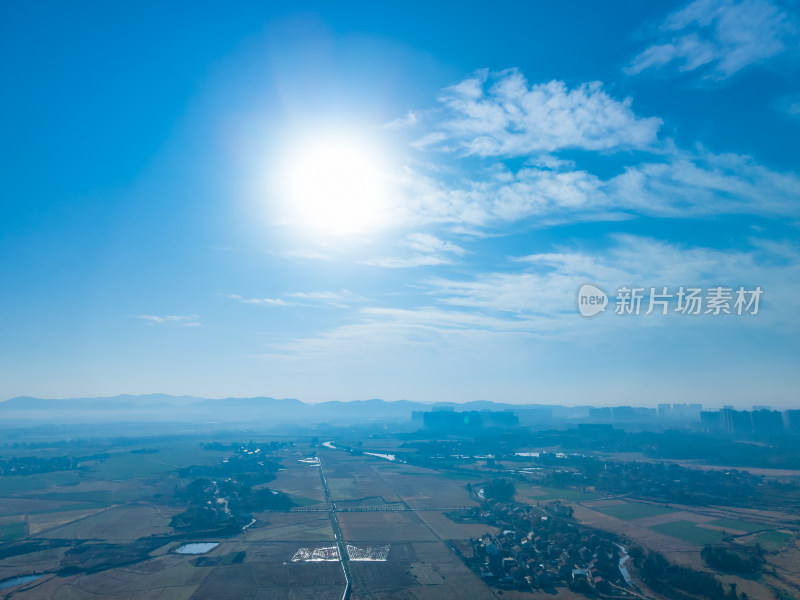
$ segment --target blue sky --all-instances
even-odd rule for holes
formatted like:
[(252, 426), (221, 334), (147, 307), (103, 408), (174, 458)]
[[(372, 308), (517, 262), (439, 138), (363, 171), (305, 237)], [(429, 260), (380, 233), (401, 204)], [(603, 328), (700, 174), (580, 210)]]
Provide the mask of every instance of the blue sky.
[[(0, 214), (0, 398), (27, 395), (61, 397), (160, 392), (211, 397), (268, 395), (312, 402), (371, 398), (653, 405), (662, 402), (800, 407), (800, 243), (800, 9), (795, 2), (699, 0), (691, 2), (462, 3), (457, 11), (444, 3), (151, 3), (6, 3), (0, 10), (0, 130), (3, 139)], [(681, 314), (675, 295), (680, 288), (763, 290), (757, 314), (715, 313)], [(674, 294), (667, 314), (615, 314), (622, 287), (643, 288), (646, 307), (651, 287)], [(589, 319), (578, 314), (577, 291), (587, 282), (610, 296), (608, 310)]]

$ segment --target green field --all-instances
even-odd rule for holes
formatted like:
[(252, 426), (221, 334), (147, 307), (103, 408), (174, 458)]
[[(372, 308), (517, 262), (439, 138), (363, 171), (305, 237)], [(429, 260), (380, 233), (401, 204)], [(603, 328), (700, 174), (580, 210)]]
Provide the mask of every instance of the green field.
[(0, 525), (0, 540), (7, 542), (14, 541), (23, 537), (27, 534), (26, 522), (21, 521), (19, 522), (9, 523)]
[(717, 542), (724, 537), (724, 533), (720, 531), (701, 527), (694, 523), (688, 521), (680, 520), (678, 521), (651, 526), (650, 529), (701, 546)]
[(759, 544), (767, 551), (777, 551), (784, 547), (789, 540), (793, 537), (792, 534), (773, 530), (760, 533), (748, 544), (752, 545)]
[(677, 512), (670, 507), (636, 502), (627, 502), (623, 504), (618, 504), (599, 507), (592, 507), (592, 509), (622, 520), (633, 520)]
[(734, 519), (718, 519), (708, 523), (708, 524), (723, 528), (727, 530), (732, 530), (741, 531), (749, 533), (766, 529), (767, 527), (761, 524)]
[(55, 486), (71, 484), (78, 484), (81, 480), (81, 474), (77, 471), (61, 471), (41, 474), (6, 476), (0, 478), (3, 492), (5, 496), (48, 489)]
[(298, 507), (304, 507), (322, 503), (322, 501), (307, 497), (303, 496), (286, 493), (283, 493)]
[(100, 504), (104, 507), (110, 505), (111, 501), (111, 490), (95, 490), (71, 492), (64, 492), (56, 491), (27, 496), (36, 499), (69, 502), (90, 503), (94, 505)]

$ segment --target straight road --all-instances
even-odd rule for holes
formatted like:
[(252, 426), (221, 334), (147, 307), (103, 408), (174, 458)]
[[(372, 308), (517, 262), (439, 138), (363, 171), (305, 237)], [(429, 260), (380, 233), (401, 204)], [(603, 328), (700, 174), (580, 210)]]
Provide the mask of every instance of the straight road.
[(339, 552), (340, 562), (345, 577), (346, 585), (343, 593), (342, 600), (347, 600), (351, 592), (351, 579), (348, 562), (348, 556), (344, 539), (339, 524), (335, 504), (330, 494), (328, 485), (321, 459), (319, 466), (321, 480), (332, 525)]

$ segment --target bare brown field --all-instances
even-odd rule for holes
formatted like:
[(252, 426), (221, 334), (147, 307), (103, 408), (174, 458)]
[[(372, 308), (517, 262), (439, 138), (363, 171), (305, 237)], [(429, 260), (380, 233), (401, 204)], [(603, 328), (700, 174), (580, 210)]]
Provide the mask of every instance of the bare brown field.
[(243, 598), (340, 598), (345, 584), (343, 573), (339, 562), (315, 563), (293, 563), (288, 560), (299, 545), (295, 543), (244, 543), (239, 546), (246, 549), (247, 554), (244, 564), (225, 565), (214, 568), (192, 598), (198, 599)]
[(50, 531), (60, 527), (86, 518), (101, 513), (107, 509), (99, 508), (97, 509), (87, 509), (75, 511), (68, 511), (31, 515), (28, 517), (29, 529), (29, 535), (34, 536), (41, 534), (45, 534)]
[(271, 488), (280, 490), (286, 493), (311, 499), (317, 500), (320, 506), (324, 505), (325, 500), (320, 478), (318, 466), (298, 465), (295, 461), (303, 455), (298, 455), (284, 461), (287, 469), (277, 472), (275, 480), (267, 484)]
[(258, 589), (253, 572), (252, 565), (238, 564), (218, 567), (203, 581), (194, 596), (197, 599), (217, 600), (221, 598), (254, 599), (257, 595)]
[(250, 564), (253, 571), (254, 577), (259, 587), (278, 588), (282, 587), (293, 588), (301, 588), (305, 586), (333, 586), (338, 590), (340, 596), (345, 584), (343, 571), (339, 562), (294, 563), (259, 562)]
[(434, 599), (443, 598), (449, 600), (495, 598), (494, 593), (465, 566), (459, 557), (442, 542), (424, 542), (409, 544), (399, 544), (393, 547), (396, 552), (390, 552), (388, 561), (384, 563), (350, 563), (354, 581), (353, 589), (355, 597), (366, 600), (415, 599)]
[(364, 498), (379, 497), (388, 503), (399, 502), (400, 498), (384, 483), (371, 472), (366, 472), (363, 474), (357, 474), (352, 478), (345, 479), (328, 477), (328, 482), (329, 488), (332, 498), (336, 501), (350, 501), (359, 500)]
[[(413, 475), (406, 471), (398, 471), (377, 466), (376, 470), (391, 488), (412, 508), (420, 508), (440, 506), (468, 506), (477, 504), (469, 498), (469, 493), (465, 488), (468, 480), (447, 478), (433, 471), (426, 470)], [(481, 478), (476, 478), (475, 482), (480, 482)]]
[(138, 593), (146, 597), (145, 590), (137, 590), (132, 587), (141, 579), (142, 575), (123, 568), (119, 568), (97, 573), (79, 575), (75, 577), (69, 585), (81, 593), (84, 598), (99, 597), (118, 597), (122, 598), (133, 597)]
[(350, 542), (376, 542), (385, 543), (419, 541), (436, 541), (435, 535), (412, 512), (366, 512), (364, 513), (339, 513), (339, 521), (344, 537)]
[(499, 532), (499, 529), (490, 525), (478, 523), (474, 524), (465, 524), (457, 523), (451, 520), (442, 512), (429, 511), (421, 512), (416, 513), (417, 516), (426, 522), (430, 528), (436, 532), (440, 538), (448, 540), (454, 540), (458, 539), (467, 540), (477, 537), (487, 532), (494, 534)]
[(629, 521), (624, 521), (599, 512), (580, 504), (573, 504), (574, 516), (581, 523), (603, 530), (622, 535), (646, 548), (662, 553), (670, 561), (689, 566), (693, 566), (700, 562), (700, 546), (655, 531), (639, 524), (637, 520)]
[(172, 532), (169, 523), (171, 516), (180, 510), (143, 505), (133, 505), (116, 507), (101, 511), (88, 517), (74, 520), (64, 525), (59, 526), (40, 532), (36, 537), (76, 539), (101, 539), (111, 541), (128, 541), (147, 536), (168, 534)]
[(334, 539), (329, 513), (325, 512), (281, 513), (255, 513), (254, 517), (269, 524), (262, 527), (250, 528), (246, 531), (245, 540), (250, 541), (329, 541)]
[[(86, 600), (87, 597), (81, 595), (79, 589), (72, 587), (71, 583), (74, 577), (64, 578), (53, 575), (49, 575), (32, 583), (10, 589), (14, 592), (13, 598), (24, 600), (41, 600), (45, 598), (51, 598), (61, 600)], [(9, 590), (2, 590), (8, 594)]]
[(573, 592), (567, 588), (563, 587), (559, 587), (547, 592), (541, 591), (525, 592), (521, 592), (514, 590), (503, 590), (503, 595), (497, 597), (505, 600), (529, 600), (533, 599), (544, 600), (586, 600), (586, 596)]

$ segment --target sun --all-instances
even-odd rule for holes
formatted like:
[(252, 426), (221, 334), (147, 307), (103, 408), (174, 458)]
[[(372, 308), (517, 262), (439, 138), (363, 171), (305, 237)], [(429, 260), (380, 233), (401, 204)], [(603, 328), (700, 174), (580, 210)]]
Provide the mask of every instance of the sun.
[(290, 146), (278, 174), (280, 200), (289, 224), (317, 235), (342, 236), (369, 233), (386, 224), (389, 192), (386, 161), (378, 145), (371, 141), (353, 134), (339, 133), (305, 139)]

